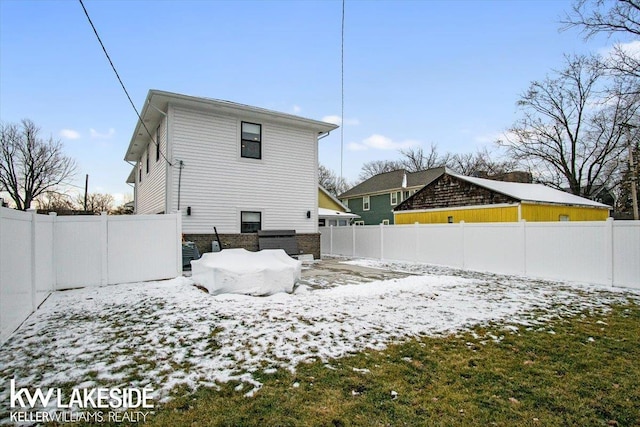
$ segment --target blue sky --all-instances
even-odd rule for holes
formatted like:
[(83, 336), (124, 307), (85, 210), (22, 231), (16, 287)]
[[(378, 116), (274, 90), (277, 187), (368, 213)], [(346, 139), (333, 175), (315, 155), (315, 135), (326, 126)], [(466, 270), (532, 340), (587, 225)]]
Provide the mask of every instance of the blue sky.
[[(571, 1), (347, 1), (345, 23), (345, 72), (344, 177), (353, 181), (366, 161), (398, 158), (397, 148), (436, 143), (441, 151), (469, 152), (490, 143), (517, 119), (516, 101), (532, 80), (541, 79), (554, 68), (562, 68), (564, 54), (603, 51), (616, 40), (602, 37), (585, 42), (577, 30), (559, 32), (559, 19), (570, 9)], [(239, 102), (320, 120), (340, 115), (341, 1), (234, 1), (88, 1), (84, 2), (136, 106), (140, 109), (150, 88)], [(42, 136), (63, 140), (66, 153), (75, 158), (80, 168), (71, 184), (83, 187), (85, 173), (90, 175), (90, 191), (122, 195), (133, 191), (125, 182), (131, 167), (122, 160), (137, 120), (104, 55), (77, 1), (36, 1), (0, 0), (0, 120), (9, 123), (28, 117), (42, 128)], [(340, 173), (340, 130), (320, 141), (319, 162)]]

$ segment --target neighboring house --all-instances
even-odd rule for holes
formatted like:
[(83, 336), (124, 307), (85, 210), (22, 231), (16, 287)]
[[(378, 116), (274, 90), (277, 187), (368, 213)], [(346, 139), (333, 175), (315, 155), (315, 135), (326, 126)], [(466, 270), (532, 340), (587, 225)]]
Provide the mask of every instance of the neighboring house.
[(134, 184), (135, 214), (150, 214), (182, 212), (182, 230), (187, 240), (196, 241), (201, 252), (210, 251), (214, 225), (221, 237), (223, 247), (241, 247), (257, 250), (256, 231), (280, 229), (296, 230), (301, 250), (319, 256), (317, 171), (318, 167), (318, 139), (337, 129), (336, 125), (227, 101), (183, 95), (150, 89), (124, 159), (135, 167), (126, 182)]
[(395, 224), (425, 223), (490, 222), (541, 221), (587, 221), (606, 220), (609, 216), (610, 206), (539, 184), (505, 182), (459, 175), (447, 169), (443, 174), (394, 209)]
[(350, 221), (361, 218), (358, 215), (350, 213), (349, 209), (323, 187), (319, 185), (318, 190), (318, 215), (319, 227), (332, 226), (345, 226), (350, 225)]
[(339, 196), (340, 200), (354, 213), (362, 218), (355, 223), (362, 225), (394, 224), (393, 209), (418, 190), (422, 188), (444, 173), (445, 168), (441, 167), (418, 172), (411, 173), (404, 170), (399, 170), (378, 174), (357, 185)]

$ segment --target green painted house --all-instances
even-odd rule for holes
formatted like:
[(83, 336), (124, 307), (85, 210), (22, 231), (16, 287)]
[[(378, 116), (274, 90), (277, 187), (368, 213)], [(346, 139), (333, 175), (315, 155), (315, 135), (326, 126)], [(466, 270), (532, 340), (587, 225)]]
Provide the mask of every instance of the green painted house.
[(354, 223), (362, 225), (393, 224), (394, 220), (393, 209), (413, 194), (442, 175), (445, 171), (445, 167), (441, 167), (412, 173), (405, 170), (399, 170), (378, 174), (357, 185), (339, 196), (345, 206), (349, 208), (351, 212), (362, 217)]

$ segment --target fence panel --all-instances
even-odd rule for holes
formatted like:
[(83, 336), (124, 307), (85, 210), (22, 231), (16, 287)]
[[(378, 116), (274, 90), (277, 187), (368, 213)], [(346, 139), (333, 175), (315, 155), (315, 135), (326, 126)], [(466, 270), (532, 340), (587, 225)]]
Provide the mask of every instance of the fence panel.
[(354, 248), (353, 247), (353, 227), (332, 227), (332, 234), (333, 242), (332, 246), (334, 255), (352, 256)]
[(391, 260), (404, 260), (417, 261), (417, 235), (415, 226), (411, 225), (407, 225), (389, 226), (383, 225), (381, 230), (383, 237), (384, 246), (383, 251), (383, 258)]
[(524, 231), (525, 223), (495, 223), (475, 224), (464, 224), (464, 268), (479, 271), (484, 271), (507, 274), (525, 274), (524, 259)]
[(55, 236), (54, 251), (56, 270), (56, 289), (64, 289), (106, 285), (102, 282), (103, 274), (102, 256), (105, 249), (101, 243), (103, 240), (102, 236), (104, 226), (102, 216), (69, 216), (65, 217), (58, 217), (54, 225), (54, 232)]
[(178, 259), (175, 255), (177, 251), (181, 251), (180, 238), (181, 234), (175, 216), (163, 215), (137, 215), (133, 216), (108, 217), (108, 284), (164, 279), (178, 275), (181, 270), (181, 266), (176, 265)]
[(614, 285), (640, 289), (640, 221), (614, 222), (613, 235), (614, 244), (613, 249), (613, 279)]
[(355, 253), (362, 254), (358, 256), (369, 258), (380, 258), (381, 243), (380, 239), (381, 237), (380, 226), (359, 226), (354, 228), (355, 236)]
[(0, 343), (26, 319), (32, 311), (32, 227), (31, 222), (33, 214), (0, 207)]
[(611, 284), (611, 279), (607, 273), (608, 269), (605, 261), (608, 257), (605, 248), (611, 244), (607, 240), (607, 222), (574, 222), (572, 223), (528, 223), (526, 230), (526, 266), (528, 275), (535, 277), (563, 280), (581, 281), (600, 284)]
[(459, 268), (463, 268), (463, 253), (462, 246), (463, 230), (461, 225), (457, 224), (423, 224), (415, 226), (417, 231), (416, 240), (416, 260), (420, 262), (439, 265), (449, 266)]

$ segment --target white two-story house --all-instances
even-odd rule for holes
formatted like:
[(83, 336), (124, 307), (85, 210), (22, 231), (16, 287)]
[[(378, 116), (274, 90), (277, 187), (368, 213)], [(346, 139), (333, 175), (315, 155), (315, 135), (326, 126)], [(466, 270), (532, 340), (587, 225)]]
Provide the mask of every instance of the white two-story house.
[(319, 256), (317, 168), (318, 164), (318, 140), (338, 127), (332, 124), (231, 102), (154, 90), (150, 89), (124, 159), (134, 167), (127, 181), (134, 186), (135, 214), (182, 213), (182, 228), (186, 239), (196, 241), (201, 251), (210, 251), (215, 226), (225, 247), (242, 247), (255, 250), (257, 246), (256, 230), (296, 230), (301, 251)]

